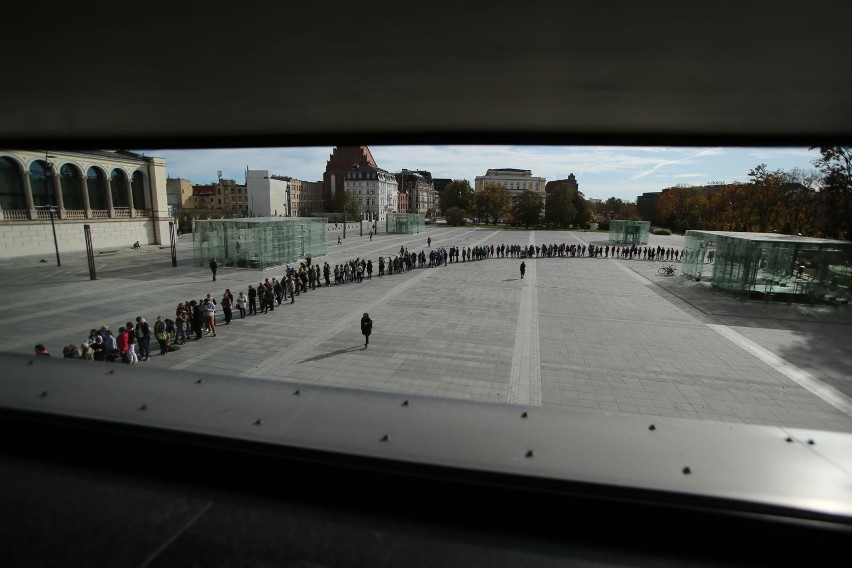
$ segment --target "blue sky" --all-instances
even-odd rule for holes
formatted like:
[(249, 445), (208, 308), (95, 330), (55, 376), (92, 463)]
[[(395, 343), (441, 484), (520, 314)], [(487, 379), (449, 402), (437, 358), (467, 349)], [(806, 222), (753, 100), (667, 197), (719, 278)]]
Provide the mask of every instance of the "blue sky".
[[(661, 147), (571, 146), (369, 146), (379, 167), (394, 172), (403, 168), (429, 170), (434, 177), (473, 180), (490, 168), (509, 168), (530, 169), (533, 175), (544, 177), (548, 180), (563, 179), (573, 172), (586, 198), (616, 197), (633, 202), (639, 194), (681, 184), (701, 184), (717, 181), (725, 182), (748, 181), (749, 170), (764, 162), (770, 170), (813, 169), (813, 160), (820, 156), (818, 151), (805, 148)], [(187, 179), (196, 184), (215, 183), (219, 169), (224, 178), (245, 183), (245, 168), (269, 170), (274, 174), (310, 181), (320, 181), (333, 147), (307, 147), (303, 148), (256, 148), (193, 150), (137, 150), (148, 156), (165, 158), (168, 176)]]

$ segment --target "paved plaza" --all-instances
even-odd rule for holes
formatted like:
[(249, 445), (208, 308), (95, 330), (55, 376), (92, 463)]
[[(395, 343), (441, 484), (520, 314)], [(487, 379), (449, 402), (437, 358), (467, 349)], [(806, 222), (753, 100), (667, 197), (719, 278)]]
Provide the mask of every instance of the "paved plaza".
[[(496, 258), (425, 269), (373, 279), (310, 291), (266, 314), (235, 319), (231, 325), (218, 324), (218, 336), (189, 342), (178, 351), (161, 356), (154, 340), (151, 359), (139, 365), (171, 372), (194, 371), (501, 403), (596, 409), (600, 411), (852, 432), (852, 312), (848, 308), (804, 306), (735, 300), (703, 284), (658, 275), (659, 261), (576, 258), (527, 258), (525, 279), (520, 279), (520, 259)], [(85, 253), (64, 253), (59, 268), (53, 256), (0, 259), (0, 281), (6, 306), (0, 315), (0, 334), (6, 351), (32, 353), (34, 343), (45, 343), (54, 357), (61, 357), (63, 345), (83, 342), (91, 328), (107, 325), (114, 331), (140, 314), (153, 324), (158, 314), (173, 318), (177, 303), (212, 293), (218, 300), (227, 287), (235, 294), (264, 279), (283, 276), (283, 268), (260, 271), (220, 268), (215, 283), (208, 268), (192, 266), (191, 234), (178, 243), (178, 267), (172, 267), (169, 247), (148, 246), (139, 251), (95, 243), (98, 280), (90, 280)], [(313, 261), (335, 265), (357, 257), (373, 259), (398, 253), (400, 246), (428, 253), (427, 236), (433, 247), (557, 243), (584, 244), (606, 240), (606, 233), (431, 226), (418, 235), (378, 235), (369, 240), (366, 227), (363, 237), (351, 226), (342, 245), (336, 244), (339, 231), (328, 231), (328, 255)], [(365, 349), (358, 322), (365, 311), (375, 320), (369, 348)], [(683, 236), (652, 236), (650, 245), (682, 247)], [(103, 365), (107, 363), (68, 360), (69, 365)]]

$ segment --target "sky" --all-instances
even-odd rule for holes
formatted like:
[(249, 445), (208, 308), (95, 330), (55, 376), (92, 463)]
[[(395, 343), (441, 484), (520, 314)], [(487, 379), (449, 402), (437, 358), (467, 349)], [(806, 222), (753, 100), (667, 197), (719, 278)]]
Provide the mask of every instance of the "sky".
[[(712, 182), (748, 182), (748, 171), (763, 163), (770, 171), (800, 169), (808, 171), (814, 170), (813, 161), (820, 156), (818, 150), (805, 148), (664, 147), (570, 146), (470, 146), (370, 146), (370, 150), (379, 167), (391, 172), (397, 172), (403, 169), (431, 171), (433, 178), (467, 179), (472, 185), (476, 176), (484, 175), (488, 169), (505, 168), (529, 169), (534, 175), (549, 180), (565, 179), (572, 172), (586, 198), (606, 199), (613, 196), (632, 203), (640, 194), (681, 184), (700, 185)], [(177, 150), (136, 150), (147, 156), (164, 158), (168, 177), (187, 179), (194, 184), (209, 184), (217, 181), (217, 172), (221, 170), (223, 178), (245, 184), (245, 169), (268, 170), (274, 175), (287, 176), (306, 181), (320, 181), (334, 147), (305, 147), (301, 148), (260, 148)]]

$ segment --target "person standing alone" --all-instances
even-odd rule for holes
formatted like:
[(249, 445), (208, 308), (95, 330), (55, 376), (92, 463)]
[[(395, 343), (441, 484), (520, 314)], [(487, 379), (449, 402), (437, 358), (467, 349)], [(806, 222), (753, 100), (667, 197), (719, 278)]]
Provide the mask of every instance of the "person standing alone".
[(209, 265), (212, 272), (213, 280), (214, 281), (216, 281), (216, 275), (218, 267), (218, 265), (215, 258), (211, 258), (210, 265)]
[(365, 350), (369, 343), (369, 337), (371, 333), (373, 323), (368, 314), (365, 312), (362, 317), (361, 322), (361, 332), (365, 337)]
[(521, 277), (523, 280), (525, 273), (525, 269), (526, 269), (524, 261), (523, 260), (520, 266), (520, 271)]

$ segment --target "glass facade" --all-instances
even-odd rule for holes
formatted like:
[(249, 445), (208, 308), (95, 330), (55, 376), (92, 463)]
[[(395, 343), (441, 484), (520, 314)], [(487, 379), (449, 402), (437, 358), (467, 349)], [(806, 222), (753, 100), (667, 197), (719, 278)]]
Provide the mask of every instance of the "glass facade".
[(419, 233), (425, 229), (425, 219), (424, 215), (415, 213), (389, 213), (386, 220), (387, 233), (394, 234), (412, 234)]
[(648, 245), (650, 229), (650, 221), (616, 220), (611, 220), (609, 226), (609, 241), (620, 244), (637, 245)]
[(211, 259), (215, 257), (219, 266), (253, 269), (263, 269), (294, 262), (307, 256), (316, 257), (327, 255), (326, 232), (328, 219), (322, 218), (253, 218), (198, 220), (193, 221), (192, 233), (195, 265), (208, 266)]
[(747, 233), (691, 230), (686, 233), (684, 259), (681, 266), (684, 274), (696, 280), (709, 281), (713, 287), (748, 298), (828, 304), (847, 304), (852, 286), (852, 242), (767, 233)]

